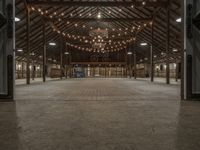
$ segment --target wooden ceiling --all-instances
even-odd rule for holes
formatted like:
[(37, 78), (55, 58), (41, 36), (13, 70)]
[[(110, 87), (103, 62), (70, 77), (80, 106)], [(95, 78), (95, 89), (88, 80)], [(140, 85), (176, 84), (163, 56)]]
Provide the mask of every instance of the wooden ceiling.
[[(52, 60), (56, 60), (59, 62), (61, 40), (68, 45), (64, 46), (66, 50), (75, 51), (79, 50), (94, 53), (109, 52), (111, 53), (117, 51), (121, 53), (122, 51), (133, 50), (133, 44), (137, 54), (137, 60), (140, 61), (149, 57), (149, 50), (148, 46), (144, 47), (140, 46), (141, 41), (142, 42), (152, 43), (152, 20), (153, 22), (153, 49), (154, 57), (156, 62), (165, 62), (166, 58), (165, 52), (166, 54), (167, 19), (166, 17), (167, 7), (169, 7), (170, 13), (170, 61), (175, 62), (180, 60), (181, 48), (181, 24), (176, 22), (176, 18), (180, 18), (181, 4), (180, 0), (171, 0), (169, 6), (167, 1), (167, 0), (114, 0), (65, 0), (30, 0), (26, 1), (20, 0), (16, 0), (16, 16), (22, 20), (16, 23), (16, 49), (23, 49), (23, 52), (16, 51), (16, 60), (26, 60), (27, 51), (26, 34), (26, 26), (27, 22), (26, 13), (26, 8), (25, 4), (27, 3), (31, 11), (30, 35), (31, 59), (34, 61), (38, 61), (42, 60), (43, 44), (43, 27), (44, 21), (46, 26), (47, 48), (47, 60), (53, 63)], [(108, 32), (108, 36), (104, 38), (92, 37), (88, 34), (94, 29), (99, 30), (103, 30)], [(100, 40), (102, 43), (106, 43), (106, 47), (99, 50), (92, 48), (92, 45)], [(57, 46), (49, 46), (48, 42), (55, 42)], [(177, 48), (177, 52), (172, 50)]]

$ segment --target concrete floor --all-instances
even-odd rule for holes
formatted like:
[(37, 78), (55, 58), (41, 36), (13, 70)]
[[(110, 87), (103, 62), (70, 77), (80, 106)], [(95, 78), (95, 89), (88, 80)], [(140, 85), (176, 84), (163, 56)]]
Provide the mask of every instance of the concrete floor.
[[(26, 84), (26, 79), (16, 79), (15, 81), (15, 85), (22, 85)], [(43, 82), (43, 78), (35, 78), (33, 81), (31, 78), (30, 82), (31, 84), (36, 83)], [(53, 81), (61, 79), (59, 78), (52, 78), (46, 77), (46, 81)]]
[(31, 85), (21, 85), (16, 87), (16, 99), (15, 103), (0, 103), (0, 150), (200, 150), (200, 102), (181, 102), (179, 96), (179, 85), (167, 85), (159, 83), (152, 84), (144, 81), (138, 81), (127, 79), (69, 79), (61, 81), (51, 81), (44, 84), (40, 83), (36, 83)]

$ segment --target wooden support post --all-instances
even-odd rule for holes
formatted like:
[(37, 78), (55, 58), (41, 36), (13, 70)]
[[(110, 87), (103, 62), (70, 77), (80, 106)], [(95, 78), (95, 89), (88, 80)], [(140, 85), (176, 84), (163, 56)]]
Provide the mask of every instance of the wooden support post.
[(26, 20), (27, 18), (26, 27), (26, 31), (27, 29), (26, 34), (26, 45), (27, 43), (26, 47), (27, 45), (27, 53), (26, 58), (27, 62), (26, 69), (26, 84), (30, 84), (30, 10), (29, 6), (27, 6), (26, 11)]
[(117, 73), (118, 69), (117, 71), (117, 65), (115, 65), (116, 71), (115, 69), (116, 73), (116, 79), (118, 77)]
[(178, 82), (178, 78), (179, 68), (179, 63), (176, 63), (175, 70), (175, 81)]
[(60, 78), (62, 81), (63, 73), (63, 40), (61, 36), (60, 37), (60, 65), (61, 73)]
[(137, 59), (136, 55), (135, 42), (134, 43), (134, 78), (137, 79), (137, 60), (135, 59)]
[(42, 75), (43, 79), (43, 82), (46, 82), (46, 45), (47, 47), (46, 42), (46, 25), (44, 21), (43, 26), (43, 71)]
[[(130, 58), (129, 56), (129, 75), (131, 79), (132, 77), (132, 54), (129, 54)], [(133, 52), (132, 51), (130, 48), (130, 44), (129, 46), (129, 52)]]
[(151, 82), (155, 81), (154, 80), (154, 61), (153, 58), (154, 60), (153, 56), (154, 58), (153, 53), (153, 48), (151, 44), (150, 49), (150, 54), (151, 68)]
[(153, 51), (154, 41), (154, 18), (152, 21), (151, 36), (151, 40), (150, 53), (151, 67), (151, 82), (155, 81), (154, 80), (154, 55)]
[(68, 55), (66, 55), (65, 58), (65, 77), (67, 80), (68, 74)]
[(128, 56), (127, 52), (128, 52), (126, 48), (125, 54), (125, 58), (126, 66), (125, 65), (126, 72), (125, 73), (127, 79), (128, 73), (127, 75), (128, 65)]
[(130, 56), (130, 60), (129, 64), (130, 62), (129, 67), (129, 74), (131, 79), (132, 77), (132, 53)]
[(22, 80), (24, 77), (24, 62), (22, 60), (22, 69), (21, 67), (22, 71)]
[(170, 44), (170, 7), (169, 9), (170, 5), (169, 4), (170, 4), (169, 0), (168, 0), (168, 5), (166, 13), (167, 17), (166, 15), (167, 21), (167, 28), (166, 32), (167, 30), (166, 39), (166, 84), (170, 84), (170, 70), (169, 66), (170, 68), (169, 63), (169, 58)]
[(69, 50), (68, 49), (69, 53), (68, 58), (69, 72), (69, 78), (72, 78), (72, 72), (71, 67), (72, 69), (71, 61), (72, 63), (71, 56), (71, 51)]
[(105, 64), (105, 79), (107, 76), (107, 71), (106, 73), (107, 69)]

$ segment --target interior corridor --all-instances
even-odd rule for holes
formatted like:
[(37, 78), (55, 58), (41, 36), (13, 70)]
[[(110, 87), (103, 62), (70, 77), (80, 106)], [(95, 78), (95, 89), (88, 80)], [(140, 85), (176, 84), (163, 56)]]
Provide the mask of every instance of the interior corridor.
[(132, 80), (127, 78), (121, 79), (92, 78), (90, 79), (71, 79), (59, 81), (49, 81), (45, 84), (40, 83), (36, 83), (29, 85), (18, 85), (15, 92), (16, 96), (15, 102), (5, 103), (1, 102), (0, 109), (0, 149), (3, 150), (199, 150), (200, 142), (200, 117), (199, 119), (200, 111), (199, 107), (200, 103), (192, 101), (180, 101), (180, 89), (179, 85), (169, 85), (158, 83), (151, 83), (143, 81)]

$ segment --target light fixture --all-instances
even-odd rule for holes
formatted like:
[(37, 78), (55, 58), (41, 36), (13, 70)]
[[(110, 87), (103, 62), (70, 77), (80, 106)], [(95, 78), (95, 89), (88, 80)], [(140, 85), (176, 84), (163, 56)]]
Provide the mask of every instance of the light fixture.
[(132, 52), (130, 51), (126, 53), (129, 55), (132, 55)]
[(97, 14), (97, 18), (100, 19), (101, 17), (101, 13), (100, 12)]
[(56, 43), (52, 42), (50, 42), (49, 45), (52, 46), (56, 46)]
[(175, 69), (177, 66), (177, 64), (175, 62), (174, 65)]
[(177, 52), (178, 50), (174, 48), (173, 51), (173, 52)]
[(16, 51), (20, 52), (23, 52), (23, 49), (19, 49)]
[(146, 5), (146, 2), (144, 1), (143, 0), (142, 5)]
[(20, 18), (15, 17), (15, 22), (19, 22), (20, 20)]
[(69, 51), (68, 53), (66, 50), (65, 55), (69, 55)]
[(148, 45), (146, 44), (148, 43), (142, 43), (139, 45), (144, 46)]
[(183, 18), (178, 18), (177, 17), (176, 22), (181, 23), (182, 19)]

